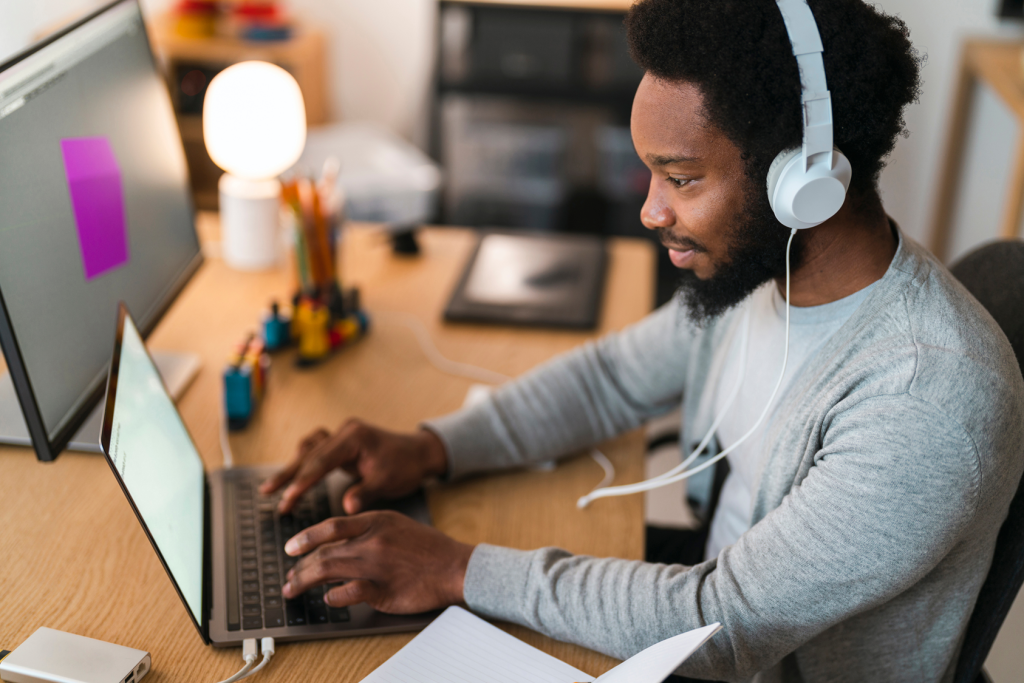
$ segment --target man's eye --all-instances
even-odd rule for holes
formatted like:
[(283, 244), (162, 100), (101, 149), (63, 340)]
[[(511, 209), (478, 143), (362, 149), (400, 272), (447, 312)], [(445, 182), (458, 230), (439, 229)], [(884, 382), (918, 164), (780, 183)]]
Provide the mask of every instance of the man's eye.
[(677, 188), (681, 188), (689, 184), (693, 180), (685, 178), (681, 178), (669, 176), (667, 180)]

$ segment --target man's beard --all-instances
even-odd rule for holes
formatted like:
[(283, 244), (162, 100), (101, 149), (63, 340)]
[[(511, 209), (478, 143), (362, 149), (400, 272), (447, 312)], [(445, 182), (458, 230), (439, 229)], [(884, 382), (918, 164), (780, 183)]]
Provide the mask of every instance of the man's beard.
[[(736, 214), (727, 249), (727, 262), (716, 264), (715, 272), (707, 279), (699, 279), (692, 270), (682, 270), (676, 297), (688, 310), (691, 321), (698, 327), (702, 327), (745, 299), (755, 290), (769, 280), (785, 276), (786, 245), (791, 231), (778, 222), (768, 202), (763, 188), (755, 187), (748, 191), (744, 207)], [(791, 252), (791, 266), (794, 270), (800, 262), (801, 252), (799, 241), (794, 240)], [(672, 244), (671, 230), (659, 229), (659, 235), (664, 243)]]

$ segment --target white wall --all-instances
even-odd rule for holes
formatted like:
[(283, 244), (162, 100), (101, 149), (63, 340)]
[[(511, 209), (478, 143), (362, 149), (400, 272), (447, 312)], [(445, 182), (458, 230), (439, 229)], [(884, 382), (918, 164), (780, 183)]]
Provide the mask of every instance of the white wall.
[(30, 44), (34, 35), (46, 27), (67, 17), (78, 15), (97, 4), (96, 0), (0, 0), (0, 61)]

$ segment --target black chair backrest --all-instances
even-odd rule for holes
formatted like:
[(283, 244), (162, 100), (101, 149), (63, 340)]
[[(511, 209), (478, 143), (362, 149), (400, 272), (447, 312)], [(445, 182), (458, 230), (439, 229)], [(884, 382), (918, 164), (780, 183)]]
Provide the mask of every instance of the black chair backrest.
[[(1018, 484), (1018, 490), (1011, 503), (1007, 517), (1000, 530), (991, 566), (968, 624), (953, 683), (974, 683), (979, 679), (984, 661), (1024, 580), (1024, 487)], [(1024, 367), (1024, 241), (1004, 241), (989, 244), (970, 253), (951, 268), (952, 272), (991, 314), (1009, 339), (1020, 367)]]

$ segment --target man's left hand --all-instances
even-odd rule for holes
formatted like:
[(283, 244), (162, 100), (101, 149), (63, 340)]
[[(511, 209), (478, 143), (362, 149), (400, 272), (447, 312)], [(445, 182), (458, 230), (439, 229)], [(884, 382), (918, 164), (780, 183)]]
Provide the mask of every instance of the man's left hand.
[(346, 517), (335, 517), (308, 528), (296, 535), (285, 544), (285, 552), (292, 556), (305, 555), (288, 574), (283, 593), (286, 598), (294, 598), (314, 586), (345, 582), (325, 593), (325, 602), (334, 608), (365, 602), (379, 611), (395, 614), (408, 614), (428, 611), (463, 602), (463, 583), (473, 546), (457, 542), (439, 531), (393, 511), (374, 511)]

